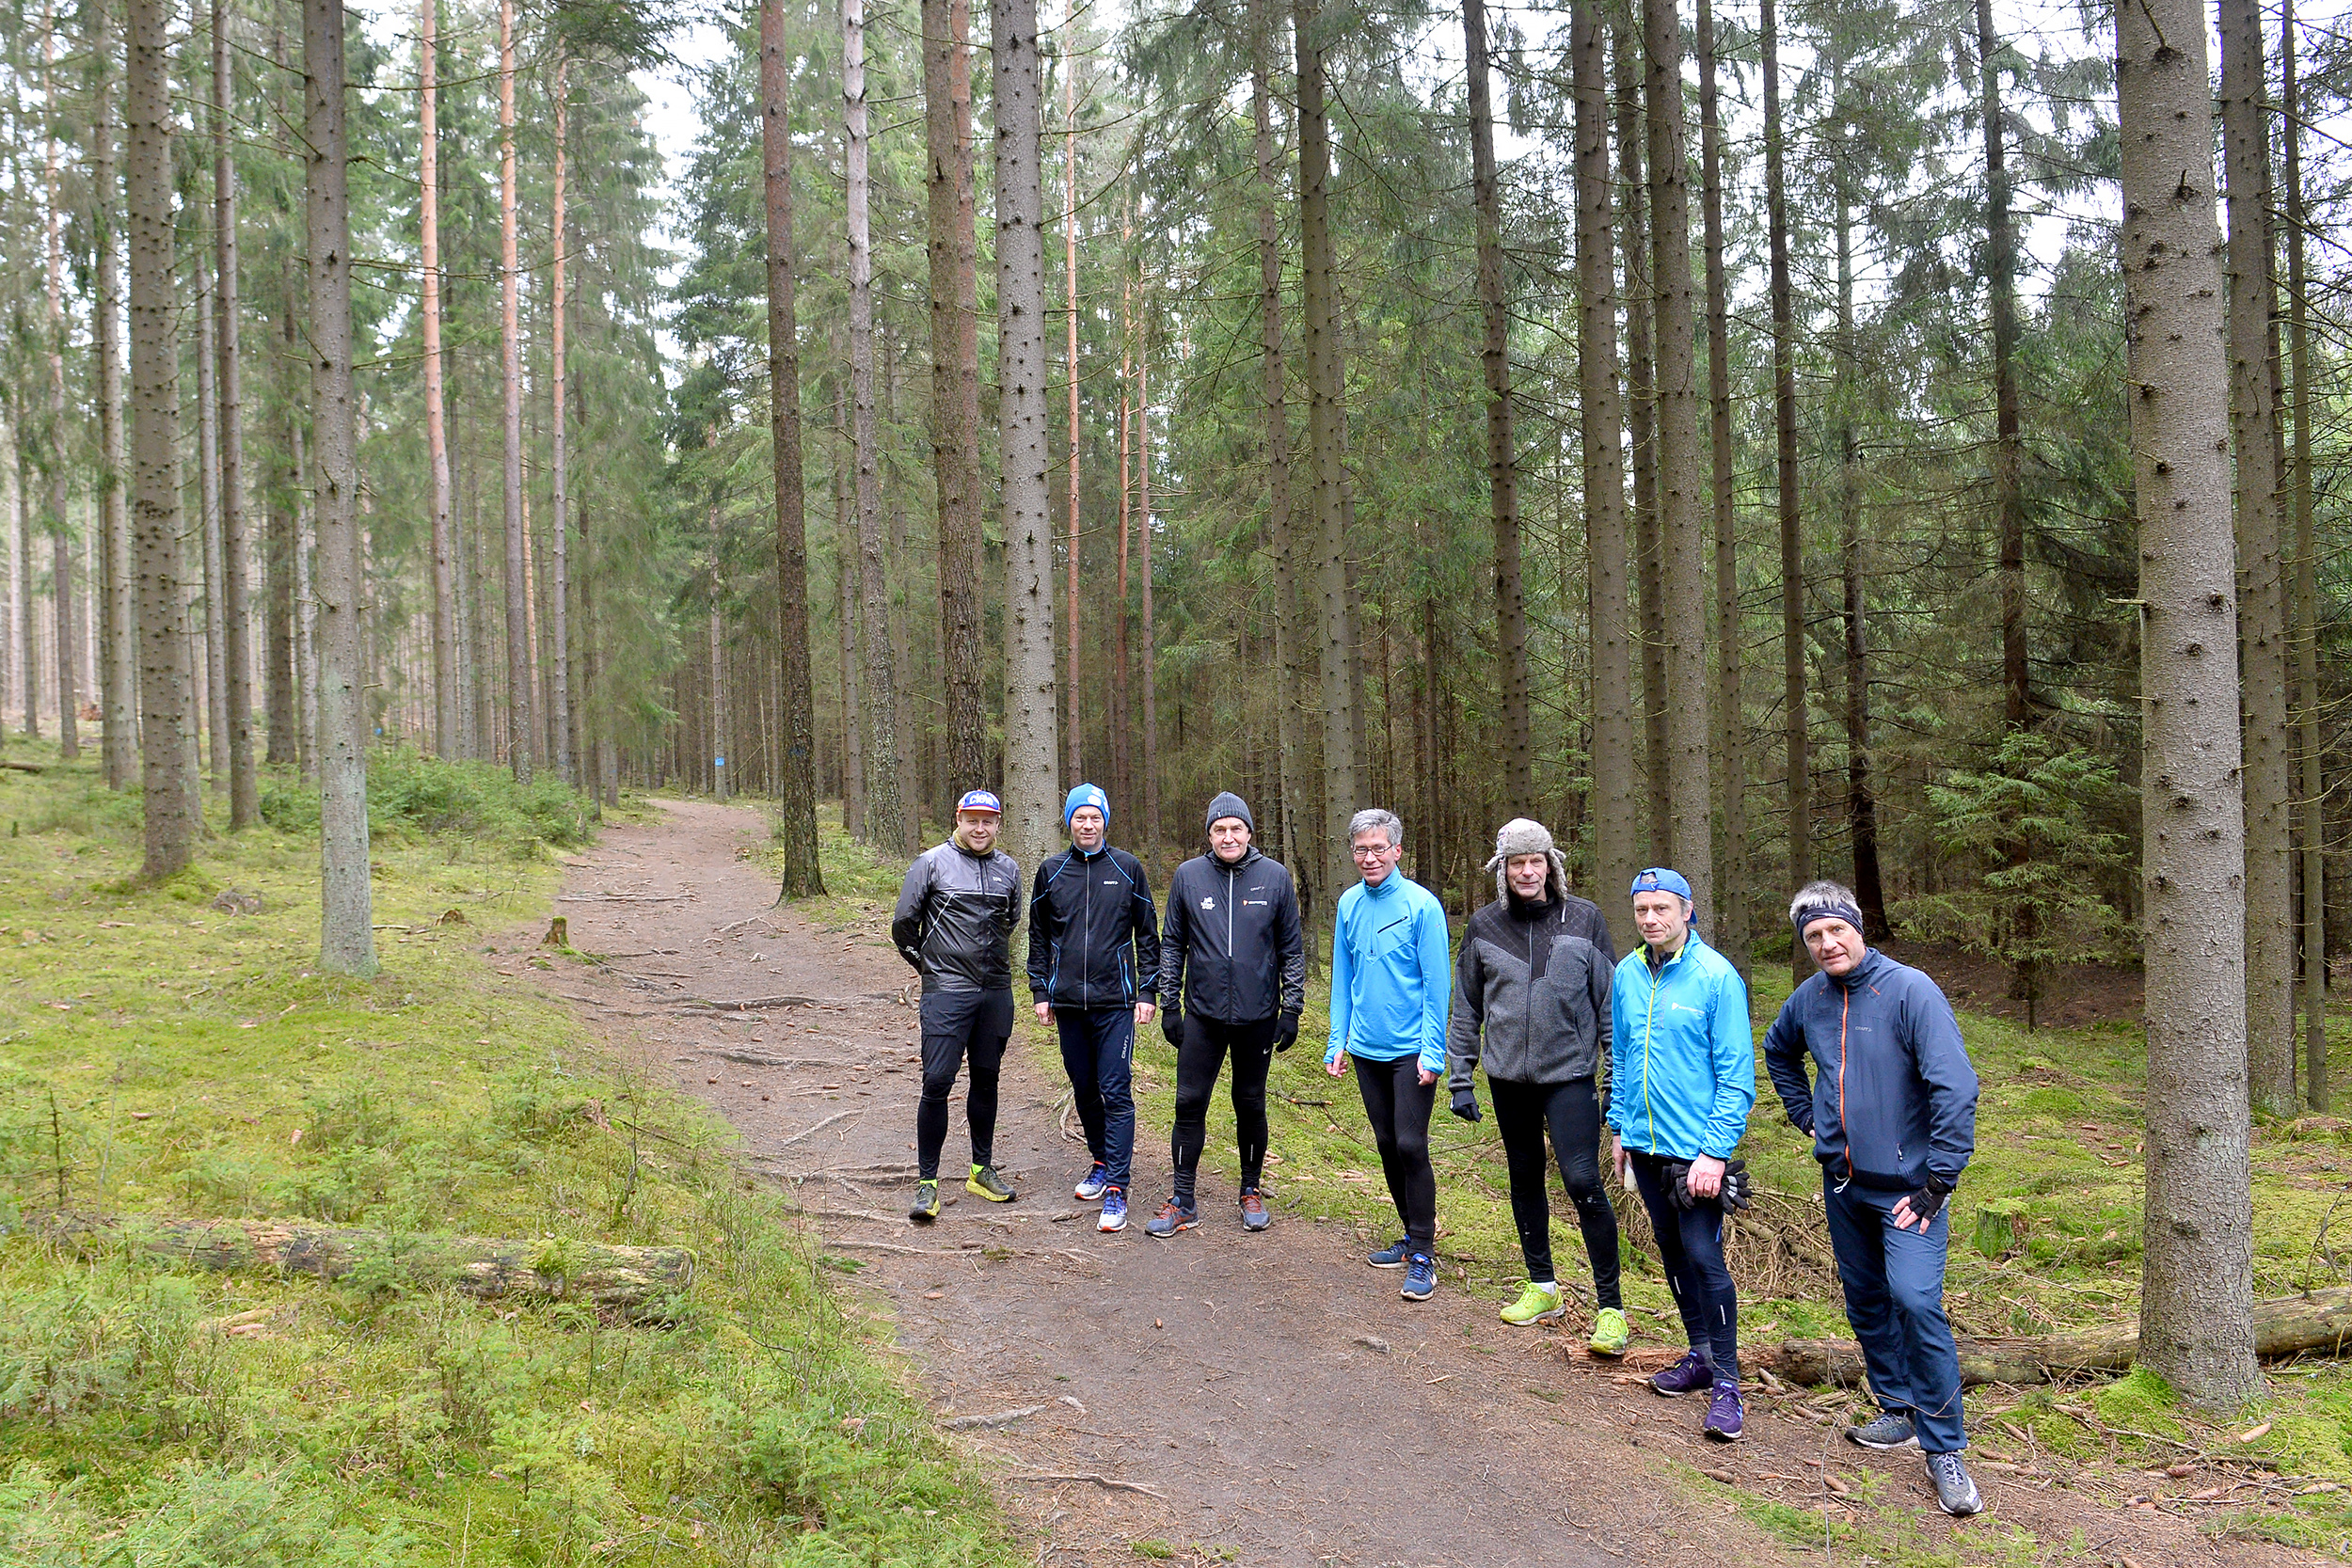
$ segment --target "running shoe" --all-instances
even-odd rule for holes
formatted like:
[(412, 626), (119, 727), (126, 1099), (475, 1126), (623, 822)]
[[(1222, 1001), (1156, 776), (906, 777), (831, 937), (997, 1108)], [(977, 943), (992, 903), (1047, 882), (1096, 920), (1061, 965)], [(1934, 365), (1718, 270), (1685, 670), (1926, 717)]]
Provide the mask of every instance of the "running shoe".
[(1844, 1434), (1848, 1440), (1865, 1448), (1881, 1450), (1889, 1450), (1917, 1447), (1917, 1440), (1912, 1418), (1905, 1412), (1886, 1411), (1864, 1425), (1846, 1427)]
[(1967, 1516), (1979, 1513), (1983, 1505), (1979, 1489), (1967, 1471), (1959, 1452), (1927, 1454), (1926, 1465), (1942, 1510), (1952, 1516)]
[(1426, 1253), (1412, 1253), (1409, 1258), (1405, 1280), (1399, 1291), (1404, 1300), (1422, 1301), (1429, 1299), (1434, 1292), (1436, 1281), (1436, 1268), (1434, 1259)]
[(1703, 1421), (1702, 1432), (1708, 1439), (1722, 1442), (1737, 1441), (1743, 1436), (1743, 1408), (1739, 1384), (1725, 1380), (1712, 1383), (1708, 1412)]
[(1122, 1189), (1113, 1186), (1104, 1188), (1102, 1197), (1102, 1208), (1098, 1222), (1098, 1230), (1108, 1233), (1122, 1231), (1128, 1224), (1126, 1200)]
[(1246, 1191), (1240, 1196), (1240, 1208), (1244, 1228), (1248, 1231), (1263, 1231), (1270, 1225), (1270, 1214), (1262, 1193), (1253, 1188)]
[(1073, 1189), (1073, 1196), (1078, 1199), (1091, 1201), (1102, 1197), (1107, 1186), (1107, 1171), (1104, 1163), (1097, 1162), (1091, 1165), (1089, 1172), (1077, 1182)]
[(1520, 1296), (1513, 1303), (1502, 1307), (1498, 1315), (1504, 1323), (1523, 1326), (1555, 1322), (1565, 1314), (1565, 1307), (1561, 1291), (1556, 1284), (1539, 1285), (1531, 1281), (1526, 1284)]
[(1018, 1194), (1005, 1182), (991, 1164), (975, 1164), (965, 1184), (966, 1190), (991, 1202), (1001, 1203), (1013, 1201)]
[(1158, 1238), (1168, 1238), (1180, 1231), (1194, 1227), (1198, 1223), (1197, 1206), (1180, 1203), (1171, 1196), (1144, 1227), (1147, 1234)]
[(1656, 1374), (1648, 1381), (1656, 1393), (1665, 1397), (1678, 1397), (1708, 1386), (1712, 1383), (1711, 1369), (1705, 1358), (1694, 1351), (1687, 1353), (1678, 1362)]
[(911, 1221), (927, 1224), (936, 1219), (940, 1212), (940, 1203), (937, 1181), (933, 1179), (924, 1179), (917, 1181), (914, 1196), (908, 1210), (908, 1216)]
[(1629, 1343), (1629, 1324), (1622, 1310), (1615, 1307), (1603, 1307), (1597, 1311), (1587, 1347), (1594, 1355), (1614, 1358), (1625, 1354)]
[(1408, 1240), (1401, 1238), (1387, 1246), (1373, 1252), (1367, 1257), (1367, 1263), (1376, 1268), (1391, 1269), (1406, 1267), (1410, 1252)]

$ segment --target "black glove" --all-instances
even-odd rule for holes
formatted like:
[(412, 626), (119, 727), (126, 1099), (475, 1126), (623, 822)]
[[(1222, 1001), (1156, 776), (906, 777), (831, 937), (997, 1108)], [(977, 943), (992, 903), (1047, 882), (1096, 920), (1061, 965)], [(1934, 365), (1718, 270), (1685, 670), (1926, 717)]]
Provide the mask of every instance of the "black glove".
[(1922, 1228), (1931, 1224), (1943, 1206), (1952, 1188), (1939, 1179), (1930, 1176), (1921, 1189), (1906, 1195), (1912, 1215), (1921, 1223)]
[(1184, 1015), (1173, 1006), (1161, 1009), (1158, 1016), (1164, 1037), (1170, 1047), (1181, 1049), (1184, 1034)]
[(1452, 1097), (1452, 1112), (1458, 1117), (1472, 1124), (1481, 1121), (1481, 1111), (1472, 1085), (1464, 1085), (1454, 1090)]
[(1727, 1162), (1717, 1195), (1702, 1197), (1692, 1193), (1689, 1184), (1690, 1164), (1683, 1162), (1666, 1162), (1661, 1174), (1671, 1177), (1673, 1200), (1677, 1208), (1683, 1210), (1712, 1206), (1727, 1212), (1752, 1209), (1752, 1184), (1744, 1159)]
[(1284, 1011), (1278, 1015), (1275, 1050), (1279, 1053), (1288, 1051), (1295, 1042), (1297, 1037), (1299, 1019), (1295, 1012)]

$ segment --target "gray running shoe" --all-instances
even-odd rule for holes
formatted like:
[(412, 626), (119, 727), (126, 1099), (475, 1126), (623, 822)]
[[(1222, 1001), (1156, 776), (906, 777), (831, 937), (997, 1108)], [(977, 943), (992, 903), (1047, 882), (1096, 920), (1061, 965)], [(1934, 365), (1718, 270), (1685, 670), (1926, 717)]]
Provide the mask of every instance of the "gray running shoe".
[(1981, 1511), (1982, 1501), (1979, 1489), (1967, 1471), (1960, 1452), (1927, 1454), (1926, 1466), (1943, 1512), (1957, 1517), (1972, 1515)]
[(1917, 1447), (1917, 1440), (1913, 1421), (1907, 1412), (1888, 1411), (1881, 1414), (1866, 1424), (1847, 1427), (1844, 1433), (1848, 1440), (1864, 1448), (1880, 1450), (1890, 1450)]

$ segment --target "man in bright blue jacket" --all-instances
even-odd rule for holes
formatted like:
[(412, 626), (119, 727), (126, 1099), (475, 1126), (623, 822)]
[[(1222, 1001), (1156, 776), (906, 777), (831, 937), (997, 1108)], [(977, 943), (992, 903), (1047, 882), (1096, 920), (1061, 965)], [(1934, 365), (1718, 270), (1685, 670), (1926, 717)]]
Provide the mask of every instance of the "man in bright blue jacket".
[(1823, 1165), (1826, 1213), (1848, 1310), (1883, 1414), (1846, 1434), (1861, 1446), (1883, 1449), (1920, 1446), (1941, 1506), (1955, 1516), (1978, 1513), (1981, 1499), (1965, 1468), (1960, 1366), (1942, 1296), (1949, 1229), (1946, 1204), (1972, 1154), (1979, 1084), (1948, 1003), (1931, 978), (1867, 946), (1855, 895), (1836, 882), (1815, 881), (1797, 894), (1788, 913), (1819, 971), (1791, 993), (1765, 1037), (1766, 1065), (1792, 1124), (1814, 1138), (1815, 1157)]
[(1737, 1298), (1724, 1258), (1722, 1232), (1729, 1165), (1755, 1099), (1755, 1048), (1745, 987), (1736, 969), (1693, 931), (1690, 883), (1679, 872), (1661, 867), (1641, 871), (1631, 885), (1634, 924), (1644, 942), (1617, 965), (1612, 985), (1612, 1085), (1608, 1117), (1618, 1180), (1637, 1188), (1651, 1220), (1663, 1267), (1692, 1348), (1680, 1361), (1650, 1380), (1655, 1392), (1671, 1397), (1710, 1388), (1709, 1409), (1701, 1428), (1709, 1439), (1736, 1441), (1744, 1432), (1737, 1352)]
[(1340, 897), (1336, 916), (1327, 1070), (1337, 1078), (1353, 1058), (1359, 1087), (1405, 1236), (1369, 1258), (1374, 1266), (1407, 1270), (1400, 1293), (1407, 1300), (1427, 1300), (1435, 1290), (1436, 1180), (1428, 1151), (1428, 1129), (1438, 1078), (1445, 1069), (1452, 967), (1446, 915), (1438, 898), (1396, 870), (1402, 852), (1402, 823), (1392, 813), (1375, 808), (1358, 812), (1350, 823), (1351, 851), (1361, 881)]

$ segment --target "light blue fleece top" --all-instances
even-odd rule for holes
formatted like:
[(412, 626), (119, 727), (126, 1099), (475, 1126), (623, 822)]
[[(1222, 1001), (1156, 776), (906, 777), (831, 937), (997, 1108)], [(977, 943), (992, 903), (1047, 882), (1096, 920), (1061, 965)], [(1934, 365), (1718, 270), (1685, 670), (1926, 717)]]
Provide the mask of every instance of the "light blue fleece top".
[(1343, 1053), (1375, 1061), (1394, 1061), (1418, 1054), (1421, 1067), (1442, 1073), (1453, 974), (1447, 920), (1438, 897), (1393, 868), (1375, 889), (1359, 882), (1342, 895), (1337, 909), (1327, 1067)]
[(1612, 1083), (1606, 1120), (1627, 1148), (1674, 1159), (1728, 1158), (1740, 1141), (1756, 1093), (1755, 1039), (1744, 984), (1731, 962), (1692, 932), (1681, 950), (1655, 974), (1648, 966), (1646, 946), (1639, 942), (1615, 969), (1612, 993)]

